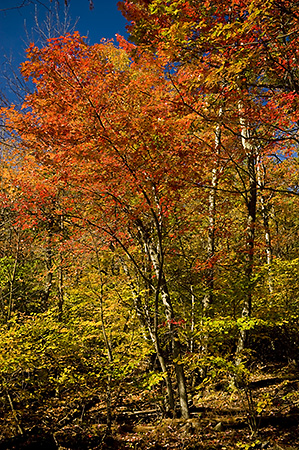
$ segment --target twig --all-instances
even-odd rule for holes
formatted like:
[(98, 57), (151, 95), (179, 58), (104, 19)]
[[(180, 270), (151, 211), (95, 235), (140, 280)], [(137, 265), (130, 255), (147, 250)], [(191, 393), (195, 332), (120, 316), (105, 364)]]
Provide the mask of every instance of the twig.
[(17, 414), (14, 408), (11, 397), (8, 391), (6, 391), (7, 397), (16, 423), (19, 434), (24, 435), (24, 433), (21, 427), (18, 419)]

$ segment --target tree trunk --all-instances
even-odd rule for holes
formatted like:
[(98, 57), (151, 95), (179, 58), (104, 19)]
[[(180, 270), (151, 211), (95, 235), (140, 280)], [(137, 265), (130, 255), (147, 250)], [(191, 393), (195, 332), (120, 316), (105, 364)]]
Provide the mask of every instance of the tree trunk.
[[(137, 291), (130, 274), (127, 265), (123, 262), (124, 270), (128, 277), (131, 290), (133, 296), (135, 309), (137, 316), (141, 323), (142, 327), (147, 329), (155, 350), (165, 381), (166, 387), (167, 396), (166, 403), (166, 409), (174, 412), (175, 407), (173, 389), (171, 380), (163, 354), (160, 344), (157, 331), (157, 321), (151, 318), (151, 314), (148, 307), (146, 303), (143, 304), (139, 294)], [(155, 317), (157, 314), (155, 310)]]
[[(215, 164), (212, 170), (211, 189), (210, 189), (208, 201), (209, 205), (209, 224), (208, 228), (207, 251), (207, 257), (209, 264), (209, 268), (206, 269), (206, 292), (203, 299), (203, 317), (205, 317), (209, 314), (209, 310), (213, 302), (214, 278), (214, 263), (213, 258), (215, 255), (215, 226), (216, 204), (219, 169), (219, 160), (221, 148), (221, 129), (220, 124), (217, 124), (215, 132)], [(222, 115), (222, 108), (220, 108), (219, 117)]]
[(44, 296), (43, 300), (44, 302), (45, 308), (47, 308), (48, 303), (51, 290), (52, 290), (53, 280), (53, 252), (52, 248), (53, 234), (53, 227), (54, 225), (52, 217), (49, 222), (49, 225), (47, 230), (48, 234), (46, 244), (47, 245), (46, 250), (46, 259), (45, 263), (47, 272), (45, 277)]
[(107, 351), (108, 363), (109, 370), (108, 371), (106, 389), (106, 402), (107, 416), (106, 420), (107, 430), (107, 434), (110, 436), (112, 433), (111, 429), (112, 423), (112, 412), (111, 405), (112, 401), (111, 390), (111, 377), (110, 368), (113, 362), (113, 355), (111, 345), (106, 332), (104, 317), (103, 304), (103, 283), (101, 279), (100, 294), (99, 298), (100, 302), (100, 315), (102, 328), (102, 332), (105, 345)]
[[(245, 275), (246, 291), (243, 302), (242, 314), (242, 318), (251, 318), (252, 302), (252, 293), (253, 289), (252, 282), (253, 267), (254, 261), (255, 237), (256, 212), (257, 204), (257, 190), (256, 167), (256, 150), (251, 141), (251, 135), (249, 126), (244, 117), (244, 109), (241, 102), (239, 104), (241, 139), (243, 148), (246, 154), (248, 181), (248, 189), (246, 195), (247, 218), (246, 231), (246, 252)], [(246, 346), (248, 338), (248, 331), (245, 329), (241, 329), (237, 345), (236, 355), (239, 362), (240, 360), (240, 355)]]
[(155, 273), (158, 280), (158, 284), (157, 288), (160, 292), (162, 301), (164, 308), (169, 330), (170, 332), (174, 365), (176, 374), (179, 397), (181, 414), (182, 418), (189, 418), (189, 412), (187, 394), (186, 383), (183, 366), (180, 362), (180, 344), (178, 339), (175, 334), (174, 321), (174, 315), (171, 300), (168, 289), (166, 280), (160, 263), (159, 256), (160, 252), (155, 249), (149, 237), (145, 242), (146, 247), (154, 268)]
[(193, 285), (191, 283), (190, 287), (191, 297), (191, 325), (190, 330), (191, 334), (190, 345), (190, 353), (193, 353), (194, 351), (194, 336), (193, 336), (195, 329), (195, 297), (193, 289)]
[(61, 253), (60, 256), (60, 265), (59, 270), (58, 289), (58, 320), (61, 321), (62, 321), (63, 312), (64, 296), (64, 284), (63, 269), (62, 265), (63, 263), (63, 259)]
[(8, 322), (11, 318), (13, 312), (14, 306), (14, 297), (13, 293), (14, 289), (14, 285), (16, 276), (17, 267), (19, 260), (20, 240), (20, 236), (18, 235), (17, 245), (16, 252), (12, 269), (10, 273), (9, 274), (9, 296), (8, 301), (7, 320)]
[[(59, 269), (58, 290), (58, 301), (59, 317), (59, 321), (62, 321), (63, 312), (64, 298), (64, 271), (63, 267), (64, 261), (62, 250), (59, 250), (59, 256), (60, 262)], [(60, 221), (59, 225), (60, 229), (60, 238), (61, 244), (64, 240), (64, 221), (63, 216), (60, 216)]]
[[(273, 254), (272, 249), (271, 236), (269, 222), (269, 198), (268, 203), (264, 196), (263, 191), (265, 183), (265, 169), (260, 162), (257, 166), (257, 171), (258, 183), (261, 194), (260, 197), (261, 210), (263, 221), (265, 241), (266, 253), (266, 261), (268, 272), (268, 290), (271, 295), (274, 289), (273, 285), (272, 266), (272, 262)], [(261, 172), (263, 168), (263, 174)]]
[[(207, 242), (207, 253), (208, 267), (205, 271), (205, 285), (206, 290), (202, 304), (202, 320), (203, 320), (211, 315), (211, 307), (213, 303), (214, 291), (214, 274), (215, 270), (214, 263), (214, 259), (216, 246), (215, 239), (216, 202), (219, 170), (219, 160), (221, 149), (221, 129), (220, 124), (217, 124), (215, 132), (215, 159), (214, 166), (212, 170), (211, 187), (209, 193), (208, 202), (209, 206), (208, 210), (209, 214), (208, 237)], [(205, 356), (208, 352), (208, 344), (209, 338), (208, 331), (202, 334), (201, 350)], [(207, 367), (204, 365), (200, 371), (201, 377), (205, 378), (207, 374)], [(219, 119), (222, 114), (222, 108), (219, 109)]]

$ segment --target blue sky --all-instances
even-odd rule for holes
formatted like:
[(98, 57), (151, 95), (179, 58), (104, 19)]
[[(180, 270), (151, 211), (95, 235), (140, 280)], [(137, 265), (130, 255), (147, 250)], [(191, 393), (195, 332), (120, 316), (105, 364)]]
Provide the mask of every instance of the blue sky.
[[(5, 83), (1, 75), (4, 71), (9, 72), (9, 66), (6, 59), (11, 59), (14, 68), (17, 68), (21, 62), (25, 60), (25, 50), (30, 41), (34, 41), (35, 15), (35, 11), (37, 11), (38, 22), (44, 27), (44, 21), (47, 15), (47, 8), (42, 5), (43, 4), (53, 9), (55, 1), (45, 0), (0, 0), (0, 88), (5, 89)], [(89, 4), (89, 0), (69, 0), (69, 17), (72, 24), (78, 23), (75, 28), (82, 35), (87, 36), (91, 44), (98, 42), (103, 38), (109, 39), (114, 38), (116, 33), (126, 36), (125, 26), (127, 22), (117, 8), (117, 0), (93, 0), (94, 5), (94, 9), (90, 11)], [(64, 0), (60, 0), (60, 12), (63, 18)], [(12, 8), (22, 4), (25, 3), (24, 7), (14, 9)], [(39, 4), (36, 9), (33, 3)]]

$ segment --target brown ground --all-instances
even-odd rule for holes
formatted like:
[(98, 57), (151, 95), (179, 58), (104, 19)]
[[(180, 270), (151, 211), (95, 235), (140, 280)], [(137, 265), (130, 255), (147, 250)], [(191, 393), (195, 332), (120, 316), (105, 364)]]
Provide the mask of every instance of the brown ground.
[(55, 399), (47, 400), (47, 411), (52, 414), (46, 413), (45, 405), (39, 405), (34, 409), (23, 414), (19, 422), (25, 435), (18, 433), (16, 419), (9, 413), (0, 418), (0, 450), (9, 449), (39, 449), (44, 450), (59, 449), (81, 450), (90, 449), (134, 449), (225, 450), (243, 450), (254, 449), (277, 450), (299, 450), (299, 372), (295, 367), (273, 367), (258, 370), (254, 375), (247, 390), (232, 388), (228, 379), (207, 388), (204, 392), (198, 390), (193, 397), (193, 405), (191, 409), (191, 419), (187, 420), (164, 418), (157, 403), (149, 403), (156, 393), (150, 392), (150, 398), (127, 395), (121, 405), (113, 411), (112, 437), (105, 437), (105, 408), (100, 399), (94, 398), (83, 406), (69, 402)]

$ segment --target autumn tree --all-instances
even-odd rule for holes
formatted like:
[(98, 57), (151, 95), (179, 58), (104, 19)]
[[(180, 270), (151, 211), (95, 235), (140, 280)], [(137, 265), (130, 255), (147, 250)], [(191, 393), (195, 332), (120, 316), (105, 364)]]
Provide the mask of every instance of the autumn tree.
[[(194, 111), (207, 122), (214, 125), (214, 131), (221, 123), (222, 133), (221, 154), (226, 167), (230, 166), (240, 183), (235, 194), (242, 197), (246, 206), (244, 260), (245, 285), (242, 312), (244, 319), (251, 316), (254, 284), (254, 258), (256, 251), (256, 228), (258, 205), (262, 208), (268, 261), (270, 266), (269, 222), (265, 208), (265, 191), (275, 190), (275, 183), (268, 187), (261, 177), (261, 168), (271, 163), (271, 159), (280, 154), (290, 155), (297, 147), (296, 139), (297, 65), (297, 30), (296, 7), (294, 2), (269, 2), (265, 5), (259, 1), (253, 2), (211, 2), (149, 1), (138, 0), (133, 2), (121, 1), (118, 6), (129, 21), (128, 29), (132, 40), (141, 47), (162, 56), (175, 64), (182, 73), (187, 72), (189, 89), (186, 93), (184, 84), (178, 83), (176, 87), (187, 107)], [(196, 109), (197, 97), (203, 93), (210, 107), (205, 110)], [(242, 329), (238, 345), (238, 353), (245, 347), (248, 332)], [(212, 177), (209, 183), (213, 189), (226, 188), (215, 184)], [(207, 238), (210, 243), (212, 234), (210, 230)], [(213, 211), (213, 195), (209, 203)], [(225, 134), (229, 140), (229, 144), (225, 145)], [(216, 115), (221, 116), (220, 120), (216, 120)], [(287, 140), (289, 144), (285, 154)]]
[[(187, 195), (184, 180), (180, 180), (180, 168), (182, 160), (188, 173), (189, 165), (197, 165), (197, 180), (202, 172), (199, 159), (192, 156), (198, 149), (188, 131), (192, 124), (183, 104), (165, 73), (165, 65), (151, 56), (141, 53), (135, 63), (130, 66), (126, 53), (113, 47), (110, 43), (91, 46), (86, 45), (79, 35), (50, 40), (49, 45), (41, 50), (33, 46), (28, 50), (28, 60), (23, 66), (24, 77), (32, 77), (37, 91), (27, 98), (25, 115), (12, 109), (6, 112), (9, 127), (17, 132), (22, 141), (22, 146), (34, 154), (39, 164), (55, 168), (55, 186), (66, 185), (71, 203), (69, 214), (65, 215), (106, 234), (112, 243), (123, 249), (125, 257), (152, 293), (151, 306), (144, 305), (145, 314), (149, 314), (148, 329), (166, 378), (168, 370), (161, 354), (157, 331), (161, 313), (165, 316), (165, 323), (168, 329), (183, 416), (188, 417), (187, 395), (183, 366), (180, 362), (181, 347), (176, 330), (181, 321), (177, 320), (167, 276), (167, 256), (173, 214), (178, 210), (181, 220), (184, 213), (183, 203)], [(168, 396), (171, 409), (174, 408), (172, 389), (168, 382)], [(186, 129), (186, 137), (182, 139), (175, 131), (178, 126)], [(143, 255), (147, 268), (143, 269), (138, 253)]]
[[(171, 2), (137, 0), (120, 4), (125, 14), (131, 21), (130, 30), (134, 45), (119, 37), (119, 49), (109, 42), (88, 46), (78, 33), (50, 40), (41, 50), (32, 44), (22, 70), (24, 77), (33, 81), (35, 89), (19, 110), (13, 107), (2, 110), (6, 125), (24, 158), (15, 185), (19, 195), (18, 220), (38, 226), (45, 271), (44, 298), (51, 307), (56, 292), (61, 326), (73, 317), (69, 299), (83, 298), (97, 305), (104, 358), (96, 359), (97, 368), (104, 360), (109, 370), (103, 376), (107, 397), (108, 429), (110, 418), (114, 367), (119, 370), (118, 359), (126, 329), (125, 314), (129, 316), (132, 331), (138, 322), (138, 334), (157, 356), (166, 388), (168, 411), (175, 412), (177, 387), (182, 417), (189, 417), (185, 367), (201, 367), (200, 376), (207, 376), (215, 354), (231, 357), (237, 343), (237, 361), (241, 361), (252, 327), (266, 318), (265, 306), (271, 298), (271, 318), (281, 316), (283, 303), (289, 302), (289, 311), (294, 311), (295, 303), (282, 287), (285, 258), (290, 251), (287, 240), (279, 244), (285, 230), (296, 232), (288, 217), (288, 210), (297, 204), (296, 146), (297, 140), (295, 47), (296, 26), (290, 17), (294, 6), (268, 2), (266, 20), (258, 2)], [(125, 327), (118, 340), (113, 313)], [(295, 274), (297, 250), (292, 248), (292, 261)], [(283, 256), (283, 261), (275, 262), (275, 256)], [(280, 61), (284, 51), (287, 62)], [(134, 354), (136, 358), (144, 356), (142, 352)], [(279, 34), (285, 21), (284, 35)], [(227, 333), (233, 337), (228, 344)], [(284, 68), (278, 73), (279, 63)]]

